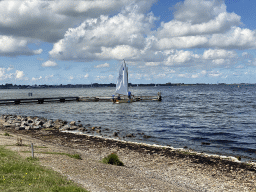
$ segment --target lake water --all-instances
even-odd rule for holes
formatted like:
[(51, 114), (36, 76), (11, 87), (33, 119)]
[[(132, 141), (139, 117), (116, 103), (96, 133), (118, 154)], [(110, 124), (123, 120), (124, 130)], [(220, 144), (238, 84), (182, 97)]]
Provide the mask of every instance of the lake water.
[[(162, 102), (139, 102), (119, 104), (114, 104), (111, 102), (75, 102), (38, 104), (4, 105), (0, 106), (0, 114), (17, 114), (21, 115), (45, 117), (49, 119), (60, 119), (70, 121), (74, 120), (76, 121), (80, 120), (83, 125), (90, 124), (93, 126), (100, 126), (104, 129), (109, 129), (109, 131), (103, 131), (103, 136), (108, 137), (113, 137), (113, 132), (118, 132), (121, 139), (128, 134), (133, 134), (137, 137), (128, 138), (133, 141), (142, 142), (153, 144), (167, 145), (175, 147), (182, 147), (186, 146), (196, 151), (210, 153), (237, 156), (242, 156), (242, 159), (256, 161), (256, 86), (250, 85), (239, 86), (219, 85), (201, 85), (196, 86), (136, 87), (129, 89), (135, 95), (156, 95), (160, 90), (163, 98)], [(0, 95), (2, 99), (7, 98), (28, 98), (28, 93), (32, 92), (34, 97), (73, 96), (112, 96), (116, 88), (87, 88), (79, 89), (71, 88), (69, 89), (38, 89), (16, 90), (0, 90)], [(142, 133), (152, 138), (143, 138)], [(205, 146), (201, 143), (209, 143)], [(129, 139), (125, 137), (124, 140)]]

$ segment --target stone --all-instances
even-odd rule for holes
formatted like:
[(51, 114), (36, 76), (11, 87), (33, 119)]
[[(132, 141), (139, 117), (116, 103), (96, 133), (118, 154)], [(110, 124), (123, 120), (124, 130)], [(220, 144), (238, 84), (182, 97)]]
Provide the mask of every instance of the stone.
[(75, 121), (71, 121), (70, 124), (71, 126), (75, 126), (76, 124), (76, 122)]
[(32, 130), (33, 129), (32, 126), (25, 126), (25, 130)]
[(119, 133), (115, 132), (114, 131), (113, 136), (118, 136), (118, 134)]
[(3, 126), (7, 128), (11, 128), (16, 126), (13, 124), (8, 123), (4, 123)]
[(126, 137), (134, 137), (134, 135), (133, 134), (130, 134), (126, 135)]
[(93, 127), (90, 129), (94, 131), (96, 128), (97, 127)]
[(82, 132), (87, 131), (86, 129), (82, 127), (83, 128), (78, 128), (78, 130)]
[(21, 123), (15, 123), (16, 128), (17, 127), (21, 126)]
[(36, 129), (37, 130), (41, 128), (41, 126), (33, 126), (34, 131)]
[(15, 130), (25, 130), (25, 127), (16, 127)]
[(60, 129), (63, 130), (70, 130), (70, 125), (69, 126), (68, 124), (64, 126)]
[(72, 126), (71, 125), (70, 130), (77, 130), (79, 128), (76, 126)]
[(43, 121), (39, 120), (35, 122), (35, 125), (39, 126), (40, 124), (41, 126), (45, 123)]
[(54, 121), (51, 120), (47, 121), (45, 124), (44, 122), (44, 126), (45, 128), (49, 128), (53, 127), (53, 122)]
[(21, 124), (21, 126), (25, 126), (23, 127), (28, 126), (28, 123), (26, 121), (22, 121)]
[(27, 123), (32, 124), (30, 123), (34, 123), (35, 122), (31, 119), (28, 119)]
[(97, 133), (101, 133), (101, 130), (99, 129), (96, 130)]

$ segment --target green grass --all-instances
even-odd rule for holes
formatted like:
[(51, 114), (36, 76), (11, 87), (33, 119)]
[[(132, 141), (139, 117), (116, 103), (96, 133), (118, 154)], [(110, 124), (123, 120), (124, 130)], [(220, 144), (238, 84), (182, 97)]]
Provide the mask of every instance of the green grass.
[(123, 162), (119, 160), (118, 156), (114, 153), (111, 153), (111, 154), (104, 158), (103, 158), (102, 162), (106, 164), (110, 164), (120, 166), (124, 166), (124, 163)]
[(6, 132), (5, 131), (4, 136), (10, 136), (10, 134)]
[(17, 191), (36, 192), (69, 192), (73, 191), (78, 192), (82, 192), (86, 191), (86, 190), (76, 185), (71, 181), (69, 181), (64, 177), (50, 169), (47, 169), (39, 165), (35, 157), (35, 159), (30, 158), (24, 159), (19, 156), (14, 152), (6, 149), (2, 146), (0, 146), (0, 191), (7, 192)]
[[(20, 145), (14, 144), (16, 145), (4, 145), (7, 146), (24, 146), (31, 147), (31, 145), (26, 145), (24, 144)], [(37, 148), (47, 148), (49, 147), (41, 146), (35, 146), (35, 145), (32, 147)]]
[[(52, 152), (34, 152), (34, 153), (49, 154), (64, 155), (65, 155), (69, 157), (77, 159), (81, 159), (80, 155), (78, 154), (71, 155), (71, 154), (66, 153)], [(31, 153), (31, 151), (22, 151), (20, 152), (27, 153)]]

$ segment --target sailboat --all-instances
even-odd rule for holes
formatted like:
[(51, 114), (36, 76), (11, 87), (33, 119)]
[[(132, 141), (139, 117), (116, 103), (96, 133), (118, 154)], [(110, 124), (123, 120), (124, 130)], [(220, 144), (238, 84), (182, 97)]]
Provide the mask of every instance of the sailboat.
[(117, 79), (116, 88), (116, 94), (118, 94), (117, 98), (116, 99), (113, 95), (113, 100), (112, 98), (113, 103), (129, 103), (133, 101), (132, 97), (131, 92), (128, 91), (128, 67), (126, 65), (125, 60), (124, 60), (121, 66), (119, 71), (119, 75)]

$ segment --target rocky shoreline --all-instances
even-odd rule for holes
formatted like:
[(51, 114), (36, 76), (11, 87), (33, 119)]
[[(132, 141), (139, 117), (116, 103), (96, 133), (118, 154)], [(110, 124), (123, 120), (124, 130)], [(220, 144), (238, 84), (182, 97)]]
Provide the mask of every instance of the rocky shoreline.
[[(182, 162), (182, 168), (188, 171), (192, 169), (198, 171), (203, 174), (205, 174), (213, 180), (224, 177), (238, 189), (234, 191), (242, 191), (236, 186), (243, 186), (245, 187), (243, 191), (255, 191), (256, 176), (256, 164), (252, 162), (242, 162), (234, 157), (228, 157), (216, 155), (209, 155), (202, 153), (197, 153), (188, 149), (176, 149), (166, 146), (151, 145), (140, 143), (123, 141), (116, 139), (108, 139), (100, 137), (83, 134), (77, 134), (69, 133), (69, 131), (77, 130), (82, 131), (91, 131), (100, 132), (102, 127), (90, 127), (81, 125), (80, 122), (68, 122), (61, 120), (48, 120), (44, 118), (19, 116), (13, 115), (2, 115), (0, 120), (2, 125), (0, 127), (4, 131), (13, 132), (11, 133), (24, 135), (57, 145), (79, 150), (93, 150), (98, 152), (96, 153), (103, 153), (107, 151), (115, 152), (119, 154), (127, 154), (122, 158), (132, 158), (132, 153), (136, 153), (141, 154), (138, 156), (148, 156), (150, 161), (154, 162), (155, 158), (162, 159), (162, 163), (176, 162), (176, 166)], [(214, 189), (213, 191), (230, 191), (225, 188), (221, 190)], [(162, 169), (157, 166), (157, 170)]]

